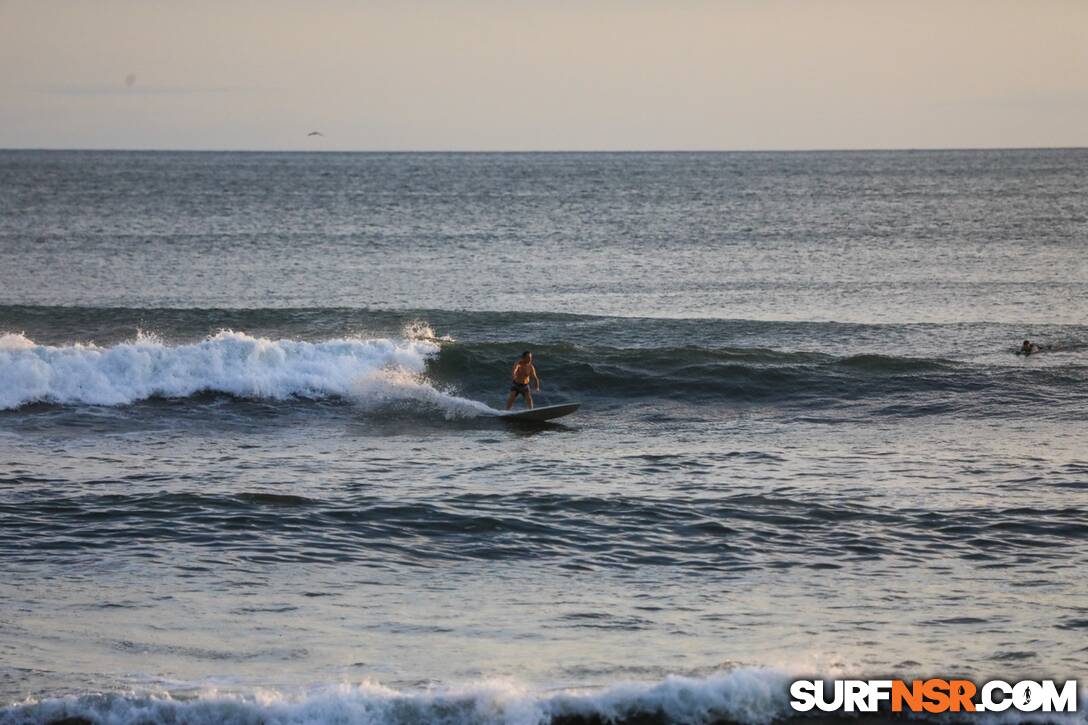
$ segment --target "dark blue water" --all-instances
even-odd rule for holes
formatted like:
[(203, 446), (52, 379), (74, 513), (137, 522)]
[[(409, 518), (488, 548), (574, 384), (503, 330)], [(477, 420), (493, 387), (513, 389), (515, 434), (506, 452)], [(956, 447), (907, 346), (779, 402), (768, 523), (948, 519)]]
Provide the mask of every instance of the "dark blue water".
[[(0, 722), (93, 721), (538, 722), (569, 715), (759, 722), (787, 711), (784, 682), (799, 674), (1084, 677), (1088, 554), (1088, 265), (1088, 151), (714, 154), (303, 154), (0, 152), (0, 681)], [(498, 420), (515, 356), (532, 348), (548, 402), (581, 401), (579, 413), (547, 428), (514, 428)], [(1029, 358), (1015, 354), (1025, 336), (1044, 346)]]

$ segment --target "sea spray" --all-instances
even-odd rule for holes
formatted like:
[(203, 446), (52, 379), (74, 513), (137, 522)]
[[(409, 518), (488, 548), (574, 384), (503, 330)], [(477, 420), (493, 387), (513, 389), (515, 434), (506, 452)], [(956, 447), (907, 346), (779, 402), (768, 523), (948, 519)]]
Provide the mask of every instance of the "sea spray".
[(351, 400), (362, 408), (368, 410), (407, 404), (420, 404), (439, 408), (448, 419), (475, 417), (482, 414), (491, 415), (499, 412), (480, 402), (457, 396), (451, 392), (440, 390), (431, 385), (422, 375), (408, 372), (401, 368), (382, 368), (361, 377), (353, 384), (350, 396)]

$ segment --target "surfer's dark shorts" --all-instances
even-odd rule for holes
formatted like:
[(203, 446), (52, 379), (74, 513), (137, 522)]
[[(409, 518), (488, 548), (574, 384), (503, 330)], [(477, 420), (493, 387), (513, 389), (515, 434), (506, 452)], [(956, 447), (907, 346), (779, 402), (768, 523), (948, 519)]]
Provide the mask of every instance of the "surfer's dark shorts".
[(511, 383), (510, 391), (525, 394), (529, 393), (529, 385), (526, 383), (520, 383), (515, 381)]

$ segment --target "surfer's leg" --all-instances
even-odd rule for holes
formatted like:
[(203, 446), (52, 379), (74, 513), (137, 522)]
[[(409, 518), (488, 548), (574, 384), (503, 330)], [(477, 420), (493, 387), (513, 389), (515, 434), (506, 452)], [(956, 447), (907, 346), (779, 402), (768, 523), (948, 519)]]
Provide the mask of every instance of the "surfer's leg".
[(523, 394), (524, 394), (528, 409), (532, 409), (534, 406), (532, 397), (530, 392), (527, 387)]
[(506, 406), (506, 410), (510, 410), (512, 407), (518, 395), (517, 391), (512, 390), (509, 394)]

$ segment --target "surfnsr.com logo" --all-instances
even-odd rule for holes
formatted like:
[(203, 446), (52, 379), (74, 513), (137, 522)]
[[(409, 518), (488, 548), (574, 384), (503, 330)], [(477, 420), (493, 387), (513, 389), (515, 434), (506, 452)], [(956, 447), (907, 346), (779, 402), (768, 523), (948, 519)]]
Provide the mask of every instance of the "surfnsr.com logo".
[(796, 680), (790, 686), (791, 706), (796, 712), (807, 712), (816, 709), (826, 712), (848, 712), (871, 713), (880, 711), (926, 713), (959, 712), (1001, 712), (1011, 708), (1021, 712), (1075, 712), (1077, 708), (1077, 680), (1067, 680), (1059, 687), (1053, 680), (1008, 682), (997, 680), (988, 681), (979, 686), (968, 680), (927, 679), (923, 680)]

